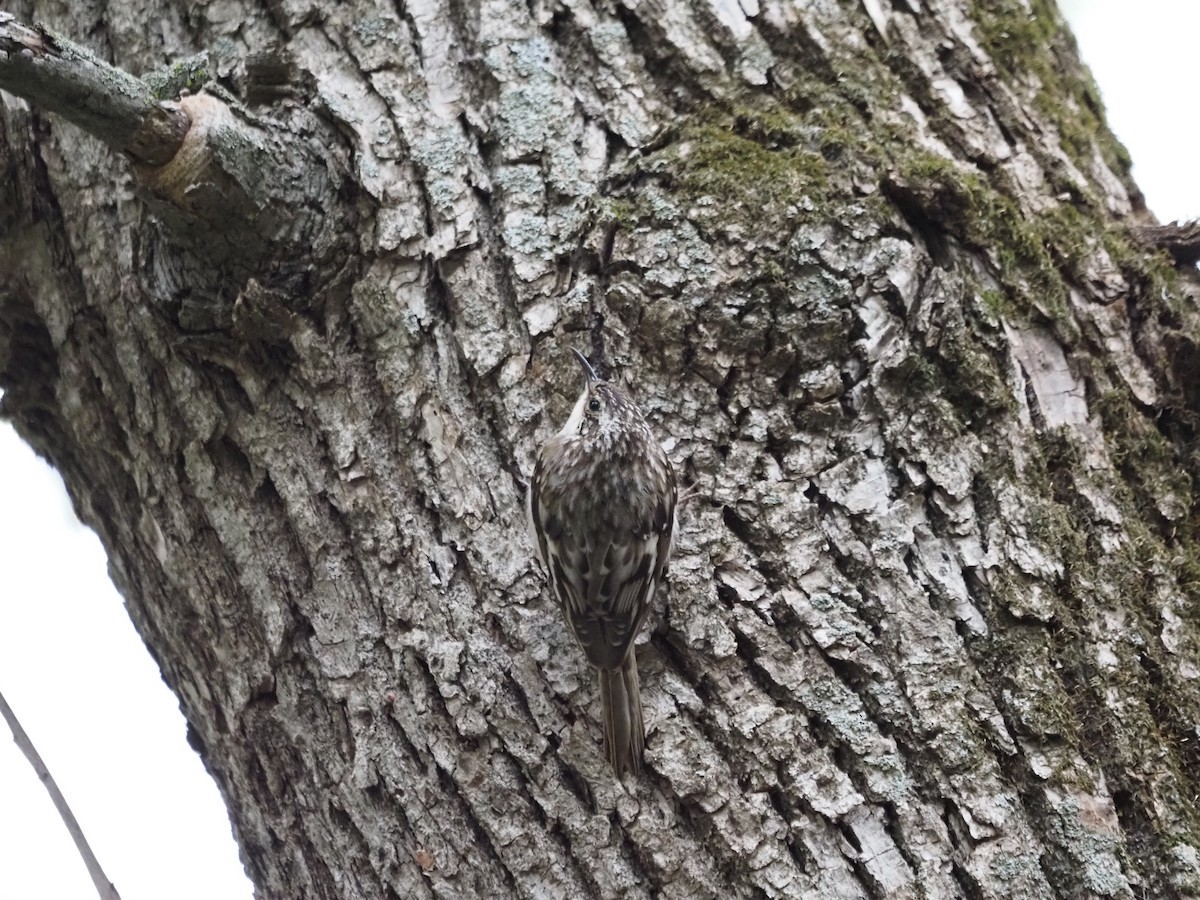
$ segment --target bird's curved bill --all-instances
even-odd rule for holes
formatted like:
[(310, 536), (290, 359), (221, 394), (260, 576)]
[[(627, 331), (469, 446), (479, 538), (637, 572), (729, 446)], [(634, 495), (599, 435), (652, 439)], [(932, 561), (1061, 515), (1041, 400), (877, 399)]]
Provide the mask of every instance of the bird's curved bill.
[(572, 351), (576, 358), (583, 368), (587, 379), (590, 382), (600, 380), (587, 358), (578, 349), (572, 348)]

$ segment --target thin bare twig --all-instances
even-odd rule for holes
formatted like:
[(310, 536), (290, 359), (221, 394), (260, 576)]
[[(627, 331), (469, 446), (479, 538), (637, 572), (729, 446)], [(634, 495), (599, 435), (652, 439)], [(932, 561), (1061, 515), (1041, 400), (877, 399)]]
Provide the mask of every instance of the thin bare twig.
[(149, 84), (132, 75), (110, 65), (83, 48), (39, 25), (27, 26), (8, 13), (0, 12), (0, 88), (60, 115), (119, 150), (127, 151), (136, 159), (150, 165), (161, 165), (174, 157), (192, 121), (177, 103), (160, 101)]
[(86, 840), (81, 828), (73, 813), (30, 739), (20, 724), (4, 697), (0, 692), (0, 712), (12, 732), (15, 743), (27, 758), (50, 795), (52, 800), (69, 832), (98, 892), (100, 900), (121, 900), (115, 887), (108, 879)]

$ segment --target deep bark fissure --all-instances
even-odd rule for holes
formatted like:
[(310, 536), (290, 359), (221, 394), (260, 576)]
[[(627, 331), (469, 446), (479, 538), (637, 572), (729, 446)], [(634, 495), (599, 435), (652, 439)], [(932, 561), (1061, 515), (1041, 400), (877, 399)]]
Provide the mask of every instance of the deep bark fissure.
[(974, 843), (966, 824), (954, 803), (948, 800), (944, 805), (941, 816), (947, 834), (954, 848), (950, 855), (951, 873), (955, 882), (961, 889), (966, 900), (982, 900), (986, 896), (979, 883), (963, 865), (960, 857), (970, 850)]

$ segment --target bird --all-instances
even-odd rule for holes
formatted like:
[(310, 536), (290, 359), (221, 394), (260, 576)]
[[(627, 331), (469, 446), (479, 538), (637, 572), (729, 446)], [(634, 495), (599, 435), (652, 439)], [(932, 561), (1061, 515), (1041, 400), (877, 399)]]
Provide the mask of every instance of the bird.
[(677, 480), (669, 458), (636, 403), (620, 387), (599, 377), (584, 353), (572, 350), (584, 373), (584, 387), (564, 427), (540, 447), (529, 491), (528, 514), (531, 536), (566, 624), (598, 675), (607, 758), (618, 776), (641, 773), (645, 739), (638, 671), (634, 643), (648, 617), (656, 591), (664, 581), (676, 531)]

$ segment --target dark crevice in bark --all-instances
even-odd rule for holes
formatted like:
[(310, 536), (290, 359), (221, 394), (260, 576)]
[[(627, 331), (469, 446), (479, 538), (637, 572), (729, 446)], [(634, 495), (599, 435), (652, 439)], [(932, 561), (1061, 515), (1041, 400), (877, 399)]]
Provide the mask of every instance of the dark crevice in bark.
[(391, 704), (387, 715), (383, 719), (387, 726), (389, 733), (388, 740), (390, 746), (403, 753), (413, 769), (419, 771), (424, 769), (426, 762), (420, 751), (409, 735), (409, 727), (397, 715), (394, 699)]
[[(587, 886), (591, 897), (601, 898), (602, 889), (591, 870), (580, 864), (581, 857), (574, 848), (574, 843), (557, 809), (545, 810), (531, 789), (533, 773), (523, 767), (515, 757), (509, 755), (500, 761), (492, 760), (489, 765), (507, 765), (520, 776), (512, 779), (526, 807), (533, 815), (534, 821), (543, 832), (551, 837), (556, 845), (557, 857), (576, 883)], [(581, 804), (585, 810), (587, 805)], [(553, 819), (547, 817), (552, 814)]]
[[(858, 590), (842, 596), (864, 623), (879, 633), (886, 619), (886, 612), (880, 606), (878, 601), (869, 587), (879, 575), (868, 565), (842, 549), (838, 542), (839, 534), (826, 532), (826, 551), (836, 571), (846, 585), (856, 586)], [(844, 520), (840, 524), (850, 531), (854, 530), (843, 510), (814, 488), (817, 508), (816, 522), (823, 523), (838, 517)]]
[(1125, 840), (1124, 864), (1142, 880), (1143, 896), (1159, 898), (1180, 898), (1179, 892), (1168, 887), (1169, 882), (1160, 869), (1166, 858), (1160, 855), (1164, 849), (1161, 842), (1153, 838), (1160, 827), (1142, 797), (1133, 789), (1114, 785), (1111, 781), (1109, 785), (1115, 812)]
[[(757, 544), (749, 522), (742, 518), (731, 506), (726, 505), (722, 506), (722, 519), (727, 529), (744, 545), (749, 549), (755, 548)], [(722, 591), (718, 585), (718, 596)], [(735, 601), (729, 600), (731, 607)]]
[[(770, 615), (776, 634), (794, 653), (813, 652), (828, 660), (823, 649), (812, 640), (807, 623), (801, 620), (790, 605), (784, 598), (777, 596), (771, 602), (769, 607)], [(777, 583), (785, 583), (783, 578), (771, 580)], [(848, 665), (856, 668), (858, 664), (848, 661)], [(775, 590), (769, 586), (768, 592)]]
[[(475, 838), (472, 847), (492, 863), (495, 871), (499, 874), (508, 893), (514, 896), (518, 895), (517, 880), (506, 864), (498, 846), (494, 842), (491, 836), (476, 815), (469, 799), (450, 773), (434, 761), (434, 769), (439, 786), (443, 795), (454, 797), (460, 809), (463, 821)], [(472, 866), (472, 860), (463, 857), (462, 864)]]
[(497, 384), (497, 373), (493, 372), (483, 379), (475, 377), (473, 369), (464, 357), (460, 355), (460, 362), (468, 393), (479, 413), (477, 421), (485, 427), (496, 450), (493, 457), (498, 469), (508, 475), (516, 496), (521, 502), (516, 510), (503, 509), (496, 505), (497, 496), (493, 491), (488, 492), (493, 514), (496, 518), (505, 519), (511, 512), (513, 519), (524, 516), (524, 500), (529, 483), (519, 468), (517, 447), (506, 425), (507, 414), (502, 403), (502, 393)]
[(915, 881), (919, 883), (923, 872), (922, 858), (919, 850), (915, 851), (910, 847), (906, 838), (906, 831), (903, 820), (895, 803), (891, 801), (884, 801), (879, 805), (883, 812), (883, 822), (885, 833), (891, 838), (893, 843)]
[(622, 828), (613, 823), (614, 833), (620, 834), (622, 841), (622, 856), (629, 866), (633, 875), (637, 880), (639, 884), (647, 888), (658, 883), (653, 875), (657, 868), (651, 860), (647, 858), (639, 841), (630, 833), (630, 829)]
[(661, 655), (665, 664), (695, 691), (700, 700), (700, 712), (690, 715), (691, 720), (704, 737), (715, 746), (720, 746), (720, 740), (723, 730), (716, 722), (712, 713), (722, 701), (710, 683), (710, 677), (704, 669), (693, 661), (693, 653), (681, 644), (680, 635), (671, 630), (663, 640), (656, 639), (652, 642)]
[[(329, 797), (325, 804), (326, 817), (334, 834), (342, 836), (343, 840), (334, 839), (341, 850), (338, 861), (338, 871), (342, 877), (341, 896), (345, 896), (352, 889), (366, 893), (378, 879), (378, 874), (371, 860), (370, 843), (348, 813), (338, 803), (335, 797)], [(350, 885), (346, 884), (346, 876), (353, 874)]]
[(549, 751), (555, 755), (557, 767), (564, 786), (576, 799), (583, 808), (591, 810), (596, 810), (596, 800), (590, 784), (582, 773), (562, 760), (558, 752), (561, 742), (555, 734), (547, 735)]
[[(455, 779), (455, 773), (448, 770), (438, 760), (431, 748), (427, 751), (443, 796), (454, 798), (463, 822), (475, 837), (470, 847), (492, 862), (495, 870), (510, 894), (518, 894), (518, 878), (511, 870), (500, 848), (476, 807), (482, 795)], [(407, 654), (423, 683), (425, 701), (438, 710), (437, 722), (441, 724), (440, 732), (433, 735), (434, 739), (462, 745), (464, 739), (453, 728), (454, 719), (447, 708), (428, 660), (414, 651)], [(463, 856), (462, 863), (470, 868), (474, 861), (468, 856)]]
[(987, 895), (978, 881), (970, 872), (963, 863), (974, 851), (976, 843), (970, 834), (968, 826), (957, 805), (952, 799), (946, 799), (943, 804), (941, 816), (953, 849), (949, 855), (952, 877), (962, 890), (965, 900), (987, 900)]
[[(708, 677), (690, 661), (690, 653), (679, 650), (669, 637), (667, 641), (654, 641), (665, 661), (697, 694), (701, 702), (701, 713), (688, 716), (693, 725), (713, 747), (726, 747), (725, 760), (732, 772), (757, 773), (761, 781), (769, 781), (769, 772), (760, 765), (759, 761), (736, 745), (730, 746), (726, 729), (718, 723), (715, 713), (722, 700), (709, 686)], [(684, 831), (709, 848), (720, 870), (726, 874), (729, 883), (745, 884), (733, 877), (737, 866), (738, 855), (716, 831), (702, 809), (690, 810), (692, 801), (685, 797), (679, 799), (672, 807), (683, 820), (691, 823), (695, 827)], [(777, 687), (765, 674), (751, 679), (761, 688), (762, 680), (771, 685), (776, 695), (784, 695), (784, 689)], [(803, 861), (803, 850), (788, 839), (790, 854), (800, 853)], [(789, 706), (805, 717), (805, 712), (787, 694)], [(643, 860), (643, 866), (652, 871), (658, 869), (648, 860)], [(736, 711), (728, 708), (725, 715), (732, 716)], [(782, 800), (782, 793), (779, 798), (768, 797), (774, 804), (777, 799)], [(791, 821), (788, 817), (781, 817), (785, 825)], [(746, 788), (743, 777), (742, 790)], [(739, 636), (739, 647), (743, 639)]]
[(815, 861), (794, 832), (793, 824), (802, 810), (810, 818), (818, 815), (807, 806), (794, 784), (789, 782), (786, 773), (786, 762), (776, 761), (775, 776), (779, 786), (772, 786), (765, 792), (772, 807), (782, 822), (788, 826), (788, 834), (784, 841), (790, 857), (800, 872), (805, 875), (809, 875), (814, 867)]
[(982, 473), (977, 473), (972, 477), (971, 488), (971, 498), (979, 524), (978, 533), (981, 543), (985, 550), (989, 549), (988, 544), (990, 525), (1000, 518), (1000, 507), (989, 479)]
[(849, 862), (851, 869), (855, 874), (857, 880), (872, 900), (890, 900), (883, 887), (871, 873), (862, 858), (863, 847), (857, 836), (848, 823), (838, 822), (836, 826), (844, 839), (853, 850), (853, 854), (843, 854), (844, 858)]
[(1163, 733), (1163, 746), (1180, 768), (1181, 781), (1200, 783), (1200, 747), (1194, 723), (1190, 722), (1184, 694), (1172, 684), (1173, 679), (1169, 668), (1165, 668), (1156, 657), (1161, 651), (1152, 644), (1138, 652), (1137, 659), (1148, 685), (1147, 703), (1154, 720)]
[(767, 895), (761, 887), (746, 882), (746, 860), (738, 855), (713, 825), (711, 816), (694, 798), (682, 797), (676, 799), (671, 808), (683, 826), (682, 832), (691, 837), (707, 851), (715, 871), (726, 884), (737, 884), (743, 892), (742, 896), (765, 899)]
[(672, 42), (657, 21), (643, 19), (639, 14), (640, 9), (634, 9), (618, 1), (613, 10), (625, 31), (633, 51), (640, 57), (644, 73), (654, 83), (657, 94), (669, 102), (678, 111), (699, 106), (712, 99), (708, 90), (698, 83), (694, 70), (672, 50)]
[[(286, 560), (293, 573), (292, 577), (279, 585), (281, 598), (288, 601), (296, 622), (304, 623), (302, 627), (310, 630), (309, 613), (297, 606), (297, 601), (313, 583), (313, 573), (304, 540), (297, 531), (288, 502), (280, 493), (278, 484), (268, 471), (269, 461), (264, 460), (262, 476), (257, 482), (248, 482), (243, 489), (251, 502), (246, 512), (247, 518), (271, 535), (271, 543), (278, 555), (276, 560)], [(217, 498), (239, 495), (235, 489), (241, 486), (224, 484), (228, 472), (217, 470), (211, 486), (205, 486), (205, 497), (195, 496), (208, 519), (223, 514), (222, 505)], [(216, 553), (225, 560), (231, 571), (239, 571), (236, 549), (223, 543), (230, 538), (213, 528), (212, 533), (217, 544)], [(250, 566), (268, 566), (268, 560), (255, 560), (248, 562)]]
[[(20, 267), (21, 279), (0, 288), (0, 416), (12, 421), (20, 436), (64, 474), (73, 441), (62, 419), (55, 391), (59, 384), (59, 351), (51, 337)], [(0, 154), (6, 169), (15, 174), (14, 188), (27, 187), (12, 199), (21, 205), (6, 211), (17, 220), (4, 228), (40, 229), (46, 240), (48, 261), (52, 261), (54, 284), (43, 285), (47, 289), (67, 292), (66, 301), (76, 308), (83, 305), (85, 286), (66, 232), (63, 211), (55, 194), (43, 155), (36, 150), (49, 138), (49, 123), (45, 117), (33, 111), (27, 118), (33, 133), (28, 153)], [(7, 138), (7, 122), (0, 118), (0, 139)], [(74, 488), (77, 479), (66, 478), (68, 489)], [(9, 140), (5, 140), (0, 150), (9, 150)]]
[[(1110, 672), (1096, 662), (1096, 649), (1088, 638), (1093, 619), (1104, 600), (1094, 596), (1092, 561), (1106, 557), (1088, 501), (1080, 495), (1075, 481), (1080, 467), (1069, 449), (1053, 443), (1046, 448), (1054, 500), (1078, 520), (1083, 542), (1070, 559), (1056, 594), (1061, 599), (1060, 618), (1050, 630), (1053, 659), (1067, 695), (1071, 698), (1079, 733), (1069, 739), (1092, 769), (1103, 774), (1108, 793), (1115, 798), (1120, 792), (1137, 799), (1130, 806), (1144, 813), (1139, 822), (1121, 823), (1127, 859), (1144, 862), (1143, 881), (1148, 881), (1157, 896), (1171, 896), (1170, 876), (1155, 862), (1171, 858), (1168, 837), (1182, 826), (1177, 822), (1165, 822), (1151, 811), (1171, 807), (1163, 801), (1173, 793), (1180, 771), (1195, 765), (1179, 757), (1180, 747), (1188, 748), (1191, 739), (1186, 735), (1173, 741), (1155, 741), (1168, 768), (1164, 775), (1149, 776), (1148, 771), (1162, 771), (1150, 760), (1140, 757), (1137, 744), (1124, 735), (1124, 718), (1141, 720), (1141, 701), (1153, 712), (1154, 727), (1167, 735), (1173, 734), (1171, 710), (1155, 708), (1155, 679), (1146, 667), (1147, 649), (1137, 649), (1142, 679), (1131, 674), (1122, 660)], [(1030, 821), (1040, 840), (1051, 850), (1044, 855), (1043, 867), (1049, 880), (1066, 893), (1077, 874), (1077, 862), (1057, 820), (1072, 813), (1051, 808), (1038, 782), (1027, 779), (1028, 763), (1022, 762), (1020, 771), (1007, 768), (1010, 779), (1017, 784)], [(1129, 711), (1119, 714), (1111, 708), (1110, 691), (1139, 681)], [(1138, 619), (1144, 614), (1138, 599), (1153, 596), (1150, 590), (1138, 590), (1131, 595), (1132, 630), (1125, 640), (1139, 642)]]
[(753, 638), (744, 633), (734, 621), (732, 626), (739, 659), (744, 663), (743, 670), (761, 693), (772, 700), (778, 707), (797, 714), (803, 718), (820, 746), (837, 747), (841, 741), (817, 711), (810, 709), (796, 697), (791, 689), (778, 683), (759, 661), (759, 649), (754, 643)]
[[(1048, 883), (1059, 897), (1079, 897), (1080, 875), (1076, 861), (1071, 858), (1071, 847), (1064, 833), (1064, 825), (1060, 817), (1060, 811), (1052, 807), (1041, 786), (1028, 776), (1028, 761), (1020, 754), (1021, 769), (1006, 766), (1006, 772), (1017, 791), (1026, 820), (1037, 837), (1042, 849), (1039, 860), (1040, 869)], [(1061, 810), (1061, 816), (1070, 816), (1070, 810)]]
[(1033, 382), (1023, 364), (1018, 364), (1024, 386), (1024, 394), (1031, 421), (1035, 430), (1040, 433), (1046, 430), (1046, 420), (1039, 403)]
[(745, 51), (744, 45), (730, 31), (715, 13), (713, 5), (698, 5), (692, 6), (691, 11), (700, 29), (722, 60), (726, 75), (734, 78)]
[[(222, 434), (207, 443), (205, 448), (214, 465), (221, 473), (220, 477), (227, 478), (239, 483), (239, 487), (251, 494), (255, 493), (255, 485), (253, 477), (253, 467), (243, 448), (226, 434)], [(268, 504), (271, 500), (270, 493), (263, 493), (258, 496)]]
[[(495, 286), (500, 290), (499, 304), (506, 314), (516, 320), (520, 319), (522, 310), (518, 291), (514, 282), (513, 260), (497, 224), (497, 216), (503, 221), (504, 211), (503, 198), (497, 195), (496, 191), (474, 188), (471, 195), (478, 201), (475, 211), (480, 246), (484, 248), (481, 255), (487, 265)], [(491, 170), (496, 166), (495, 153), (490, 153), (480, 137), (479, 155), (486, 160)], [(471, 366), (464, 365), (464, 372), (472, 372)], [(435, 272), (440, 278), (442, 274), (440, 268)], [(536, 337), (530, 342), (536, 345)]]
[[(826, 86), (841, 92), (844, 87), (842, 83), (843, 74), (812, 34), (802, 26), (793, 30), (780, 31), (774, 24), (769, 16), (757, 16), (754, 23), (757, 31), (767, 45), (774, 57), (788, 68), (788, 82), (807, 76), (814, 77)], [(817, 101), (792, 88), (773, 88), (772, 92), (789, 106), (802, 113), (810, 111)]]
[[(596, 812), (596, 801), (592, 789), (585, 776), (565, 761), (559, 753), (561, 742), (557, 734), (551, 732), (543, 734), (548, 747), (542, 757), (542, 765), (558, 774), (560, 783), (575, 799), (581, 808), (592, 812)], [(504, 679), (510, 690), (509, 694), (526, 720), (535, 728), (537, 721), (524, 690), (511, 671), (506, 671)], [(553, 696), (552, 701), (568, 727), (574, 724), (575, 719), (573, 706)], [(575, 868), (576, 877), (582, 882), (594, 884), (592, 876), (585, 870), (577, 866), (576, 858), (572, 853), (566, 856)], [(544, 818), (540, 804), (532, 794), (528, 794), (528, 802), (538, 808), (538, 814)], [(536, 776), (522, 767), (523, 774), (532, 782), (537, 780)]]
[(905, 240), (916, 240), (928, 255), (935, 268), (951, 268), (956, 264), (952, 248), (952, 242), (946, 230), (946, 224), (933, 208), (929, 199), (918, 195), (917, 191), (927, 189), (927, 185), (911, 185), (894, 175), (888, 175), (881, 181), (881, 190), (911, 230), (911, 234), (903, 236)]
[(247, 776), (246, 786), (251, 790), (261, 811), (266, 813), (266, 823), (269, 827), (286, 825), (291, 817), (299, 815), (300, 804), (296, 789), (304, 782), (299, 778), (293, 782), (290, 777), (307, 771), (302, 758), (291, 739), (271, 715), (254, 712), (242, 716), (239, 727), (240, 733), (245, 739), (245, 754), (243, 774)]
[[(1140, 780), (1123, 756), (1103, 699), (1095, 695), (1092, 684), (1103, 684), (1103, 676), (1089, 664), (1090, 649), (1079, 645), (1080, 637), (1073, 623), (1051, 632), (1053, 643), (1059, 647), (1054, 658), (1076, 661), (1073, 665), (1064, 665), (1059, 673), (1068, 694), (1075, 702), (1075, 712), (1081, 732), (1078, 742), (1079, 753), (1091, 766), (1104, 774), (1107, 790), (1116, 805), (1117, 795), (1127, 792), (1139, 795), (1139, 809), (1154, 810), (1153, 789)], [(1011, 783), (1016, 787), (1031, 826), (1047, 849), (1042, 858), (1042, 868), (1049, 882), (1066, 896), (1072, 896), (1078, 877), (1074, 862), (1064, 851), (1057, 811), (1051, 808), (1038, 781), (1030, 776), (1029, 764), (1022, 752), (1005, 768)], [(1137, 825), (1123, 823), (1123, 838), (1129, 858), (1149, 864), (1142, 872), (1155, 896), (1172, 896), (1160, 868), (1151, 862), (1168, 858), (1169, 849), (1162, 840), (1161, 824), (1148, 815)], [(1120, 804), (1115, 807), (1120, 817)]]
[(335, 897), (340, 896), (338, 881), (320, 848), (310, 836), (304, 822), (296, 820), (287, 831), (296, 835), (300, 850), (299, 856), (303, 861), (303, 871), (294, 879), (301, 884), (307, 883), (314, 897)]

